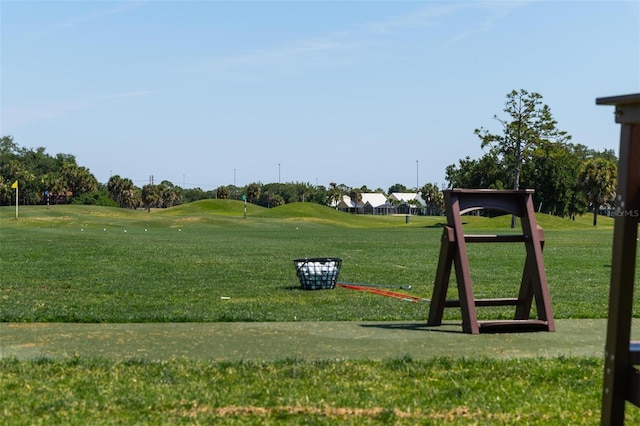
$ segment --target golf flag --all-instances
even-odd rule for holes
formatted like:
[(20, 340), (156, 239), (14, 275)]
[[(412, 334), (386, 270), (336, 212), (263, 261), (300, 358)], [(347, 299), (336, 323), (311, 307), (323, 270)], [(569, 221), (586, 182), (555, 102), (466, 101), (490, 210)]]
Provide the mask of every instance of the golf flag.
[(19, 200), (18, 195), (18, 180), (16, 180), (11, 186), (12, 189), (15, 189), (16, 203), (15, 201), (16, 211), (16, 220), (18, 217), (18, 204)]

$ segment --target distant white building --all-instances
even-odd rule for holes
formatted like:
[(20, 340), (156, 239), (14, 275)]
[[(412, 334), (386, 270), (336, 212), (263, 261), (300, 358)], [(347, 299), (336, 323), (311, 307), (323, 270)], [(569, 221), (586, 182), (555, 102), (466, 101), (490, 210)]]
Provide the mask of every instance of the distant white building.
[(392, 193), (389, 197), (392, 203), (396, 205), (396, 209), (398, 214), (424, 214), (425, 209), (428, 203), (423, 199), (419, 193)]
[(341, 200), (336, 204), (333, 200), (331, 206), (339, 210), (346, 212), (362, 214), (384, 215), (397, 214), (407, 215), (408, 214), (424, 215), (431, 214), (439, 214), (433, 211), (433, 207), (429, 208), (427, 201), (423, 199), (419, 193), (393, 193), (388, 196), (381, 193), (361, 193), (361, 200), (357, 203), (347, 195), (343, 195)]
[(383, 193), (362, 193), (359, 201), (352, 200), (348, 195), (343, 195), (341, 200), (338, 203), (332, 202), (332, 206), (339, 210), (347, 212), (365, 214), (382, 215), (395, 214), (395, 208)]

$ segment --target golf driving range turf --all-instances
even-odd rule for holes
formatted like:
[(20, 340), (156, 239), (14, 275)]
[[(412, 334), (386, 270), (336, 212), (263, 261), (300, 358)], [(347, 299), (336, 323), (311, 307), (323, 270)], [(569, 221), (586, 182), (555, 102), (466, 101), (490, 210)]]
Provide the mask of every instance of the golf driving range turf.
[[(225, 200), (208, 200), (165, 210), (148, 212), (85, 206), (21, 206), (18, 221), (12, 208), (0, 207), (0, 381), (0, 424), (64, 423), (69, 424), (159, 423), (292, 424), (328, 423), (365, 424), (456, 424), (597, 424), (599, 419), (602, 365), (611, 257), (612, 221), (602, 217), (594, 230), (589, 216), (574, 221), (538, 214), (537, 221), (545, 230), (544, 259), (558, 332), (470, 336), (461, 333), (459, 309), (446, 309), (444, 327), (425, 328), (429, 303), (415, 303), (348, 289), (303, 291), (296, 277), (293, 259), (309, 257), (342, 257), (339, 281), (412, 287), (403, 293), (430, 298), (437, 263), (444, 217), (389, 217), (351, 215), (313, 204), (299, 203), (268, 209), (250, 205), (243, 219), (243, 203)], [(512, 297), (517, 295), (525, 249), (517, 244), (482, 244), (468, 248), (476, 297)], [(464, 217), (468, 233), (507, 233), (510, 217)], [(480, 319), (510, 318), (513, 308), (479, 308)], [(627, 418), (640, 420), (633, 408)], [(455, 298), (455, 279), (450, 286)]]

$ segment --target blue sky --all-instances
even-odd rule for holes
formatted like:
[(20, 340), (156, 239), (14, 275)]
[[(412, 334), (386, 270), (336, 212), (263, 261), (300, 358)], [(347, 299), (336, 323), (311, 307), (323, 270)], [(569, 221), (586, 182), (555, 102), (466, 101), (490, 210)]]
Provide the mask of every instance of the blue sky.
[(18, 145), (29, 148), (44, 147), (49, 154), (69, 153), (104, 183), (114, 174), (132, 179), (138, 185), (166, 180), (181, 186), (211, 190), (221, 185), (299, 181), (328, 186), (330, 182), (387, 190), (392, 184), (445, 183), (445, 168), (464, 157), (479, 158), (483, 153), (473, 130), (479, 127), (500, 132), (494, 113), (502, 117), (506, 94), (515, 88), (541, 93), (559, 126), (573, 136), (573, 141), (597, 149), (617, 149), (620, 127), (614, 123), (612, 107), (596, 106), (594, 98), (640, 92), (640, 1), (392, 1), (234, 1), (1, 1), (0, 134), (13, 136)]

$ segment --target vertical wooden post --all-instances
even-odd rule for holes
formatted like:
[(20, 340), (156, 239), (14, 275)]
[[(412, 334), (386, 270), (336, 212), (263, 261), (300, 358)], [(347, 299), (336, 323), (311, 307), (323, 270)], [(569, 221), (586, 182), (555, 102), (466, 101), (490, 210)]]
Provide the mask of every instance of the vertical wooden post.
[(633, 367), (630, 336), (631, 330), (638, 230), (638, 222), (640, 214), (640, 94), (612, 97), (596, 99), (597, 105), (615, 105), (616, 122), (621, 124), (620, 148), (614, 229), (607, 332), (605, 348), (604, 378), (601, 420), (602, 425), (624, 425), (626, 400), (639, 405), (636, 377), (638, 373)]

